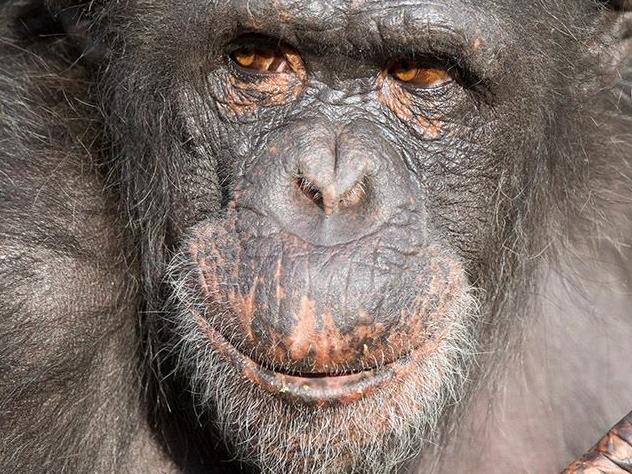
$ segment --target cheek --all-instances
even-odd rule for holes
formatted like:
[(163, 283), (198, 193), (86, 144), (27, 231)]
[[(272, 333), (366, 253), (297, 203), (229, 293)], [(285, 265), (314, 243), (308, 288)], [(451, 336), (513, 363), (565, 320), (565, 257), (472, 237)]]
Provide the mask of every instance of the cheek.
[(459, 121), (449, 121), (444, 125), (445, 134), (440, 140), (417, 144), (417, 150), (412, 159), (421, 178), (424, 199), (429, 216), (428, 220), (429, 232), (438, 240), (442, 239), (452, 248), (456, 249), (463, 259), (474, 257), (484, 250), (485, 245), (497, 231), (496, 224), (501, 225), (496, 219), (500, 210), (498, 201), (506, 199), (502, 194), (507, 178), (505, 161), (513, 158), (510, 153), (500, 152), (494, 149), (494, 138), (487, 132), (494, 127), (486, 127), (481, 117), (464, 112)]

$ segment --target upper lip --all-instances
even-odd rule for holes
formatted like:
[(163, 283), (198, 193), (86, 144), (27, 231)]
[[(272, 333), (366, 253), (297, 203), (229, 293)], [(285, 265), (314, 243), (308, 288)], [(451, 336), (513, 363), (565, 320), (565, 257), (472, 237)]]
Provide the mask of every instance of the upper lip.
[[(334, 248), (346, 245), (353, 242), (357, 243), (359, 239), (354, 237), (328, 242), (322, 242), (309, 237), (311, 235), (305, 235), (294, 230), (291, 224), (285, 223), (274, 210), (269, 210), (265, 212), (260, 211), (254, 206), (245, 202), (239, 202), (235, 201), (235, 209), (238, 209), (254, 213), (258, 217), (262, 217), (267, 218), (280, 230), (284, 233), (295, 238), (304, 243), (315, 248)], [(372, 226), (363, 233), (360, 240), (369, 239), (375, 237), (381, 230), (383, 226)]]
[(389, 382), (402, 377), (410, 370), (412, 354), (391, 363), (375, 368), (348, 374), (339, 375), (333, 374), (322, 374), (307, 376), (295, 375), (274, 371), (261, 365), (241, 352), (216, 330), (209, 323), (201, 314), (194, 313), (198, 327), (205, 336), (212, 347), (217, 352), (243, 377), (267, 392), (291, 402), (323, 407), (351, 403), (372, 394)]

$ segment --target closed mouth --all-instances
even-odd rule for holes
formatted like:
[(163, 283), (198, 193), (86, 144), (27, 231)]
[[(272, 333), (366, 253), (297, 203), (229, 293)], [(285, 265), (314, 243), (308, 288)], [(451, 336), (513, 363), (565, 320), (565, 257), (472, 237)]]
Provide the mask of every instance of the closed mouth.
[(193, 312), (198, 328), (206, 338), (210, 346), (245, 379), (267, 392), (289, 402), (320, 407), (325, 407), (348, 404), (369, 396), (388, 384), (400, 379), (410, 372), (416, 359), (420, 358), (423, 351), (416, 350), (404, 357), (383, 366), (347, 374), (291, 374), (275, 371), (263, 366), (241, 352), (221, 334), (211, 326), (207, 320), (197, 313)]

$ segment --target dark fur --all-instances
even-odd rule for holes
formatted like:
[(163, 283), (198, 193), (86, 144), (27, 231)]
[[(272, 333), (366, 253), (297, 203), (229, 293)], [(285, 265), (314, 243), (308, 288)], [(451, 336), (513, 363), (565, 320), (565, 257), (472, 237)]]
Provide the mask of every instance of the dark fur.
[[(27, 5), (0, 5), (0, 278), (0, 470), (8, 472), (140, 472), (239, 469), (216, 460), (225, 455), (199, 421), (182, 376), (172, 374), (178, 364), (168, 357), (169, 324), (162, 318), (169, 289), (164, 286), (166, 268), (187, 226), (220, 211), (231, 172), (210, 159), (205, 167), (197, 168), (177, 101), (183, 62), (196, 60), (194, 43), (212, 44), (215, 38), (188, 37), (167, 20), (159, 30), (146, 30), (139, 18), (156, 21), (187, 17), (186, 1), (169, 12), (158, 6), (135, 17), (124, 3), (93, 2), (90, 9), (74, 10), (63, 2), (31, 2)], [(604, 54), (604, 42), (616, 40), (589, 16), (603, 13), (587, 0), (582, 7), (556, 8), (566, 14), (559, 28), (569, 28), (557, 44), (549, 40), (548, 30), (533, 40), (528, 66), (535, 69), (556, 68), (556, 74), (543, 74), (547, 82), (529, 84), (530, 94), (551, 97), (546, 106), (520, 117), (523, 109), (514, 110), (517, 129), (537, 132), (539, 148), (530, 154), (549, 159), (504, 163), (495, 193), (494, 228), (470, 226), (471, 236), (445, 230), (446, 237), (467, 258), (486, 310), (480, 330), (481, 350), (497, 361), (517, 352), (529, 311), (537, 312), (540, 276), (558, 268), (576, 282), (580, 267), (575, 258), (611, 256), (623, 270), (630, 268), (631, 162), (632, 70), (627, 70), (611, 91), (610, 64), (621, 60)], [(520, 146), (521, 134), (503, 136), (499, 148), (509, 157)], [(492, 366), (482, 357), (477, 379), (487, 386)], [(138, 55), (133, 48), (142, 43), (154, 44), (155, 56)], [(536, 15), (547, 7), (535, 2), (523, 13)], [(459, 441), (458, 423), (444, 434)], [(512, 72), (530, 78), (526, 65)], [(208, 145), (208, 156), (217, 156), (212, 144)], [(68, 25), (81, 25), (68, 36)], [(480, 389), (478, 381), (472, 380), (471, 390)], [(498, 96), (511, 93), (499, 87)]]
[[(1, 340), (0, 347), (0, 418), (2, 470), (6, 472), (73, 472), (112, 471), (126, 455), (135, 432), (139, 430), (140, 394), (139, 368), (137, 362), (134, 281), (125, 277), (130, 266), (124, 252), (122, 227), (118, 224), (113, 200), (106, 197), (96, 166), (89, 160), (89, 151), (100, 149), (99, 124), (92, 119), (94, 106), (78, 99), (88, 96), (84, 68), (67, 69), (73, 59), (62, 37), (54, 37), (43, 43), (17, 42), (7, 36), (10, 9), (3, 9), (2, 63), (11, 69), (11, 74), (2, 74), (0, 89), (1, 100), (0, 201), (2, 220), (0, 235)], [(49, 432), (48, 442), (43, 442), (40, 434)]]

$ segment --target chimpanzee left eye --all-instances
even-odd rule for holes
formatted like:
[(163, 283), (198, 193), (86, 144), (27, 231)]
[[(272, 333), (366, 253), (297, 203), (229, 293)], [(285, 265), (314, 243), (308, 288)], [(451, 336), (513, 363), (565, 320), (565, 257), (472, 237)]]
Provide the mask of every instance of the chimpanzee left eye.
[(285, 73), (291, 71), (291, 67), (286, 54), (281, 48), (260, 48), (252, 46), (238, 48), (231, 53), (230, 57), (234, 63), (245, 69), (261, 73)]
[(448, 69), (443, 67), (421, 66), (416, 65), (405, 62), (398, 62), (389, 69), (389, 74), (398, 81), (409, 84), (416, 87), (427, 89), (434, 89), (446, 85), (454, 80)]

